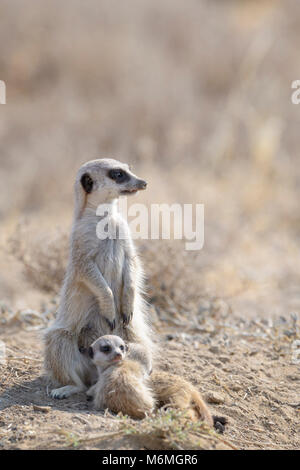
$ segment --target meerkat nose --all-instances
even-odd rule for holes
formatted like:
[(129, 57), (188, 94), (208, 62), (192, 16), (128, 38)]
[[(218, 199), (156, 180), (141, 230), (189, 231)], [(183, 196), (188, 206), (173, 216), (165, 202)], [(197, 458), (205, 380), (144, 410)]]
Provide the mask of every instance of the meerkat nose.
[(139, 183), (139, 188), (142, 189), (146, 189), (147, 185), (147, 182), (143, 180), (140, 180)]

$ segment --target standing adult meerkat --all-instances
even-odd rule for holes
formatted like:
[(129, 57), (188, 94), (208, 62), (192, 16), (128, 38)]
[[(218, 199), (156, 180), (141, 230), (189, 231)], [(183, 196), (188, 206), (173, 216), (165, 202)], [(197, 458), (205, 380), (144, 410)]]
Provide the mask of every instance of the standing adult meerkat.
[[(151, 359), (154, 348), (147, 319), (147, 306), (142, 296), (143, 282), (143, 275), (138, 256), (131, 238), (128, 224), (117, 211), (117, 199), (122, 195), (134, 194), (138, 191), (146, 188), (147, 183), (138, 177), (129, 169), (128, 165), (112, 159), (100, 159), (87, 162), (78, 171), (75, 183), (75, 207), (73, 224), (70, 241), (69, 259), (65, 278), (62, 287), (60, 303), (55, 321), (45, 333), (45, 369), (49, 376), (59, 384), (59, 388), (52, 390), (51, 396), (55, 398), (65, 398), (75, 393), (86, 390), (95, 380), (96, 368), (78, 349), (88, 347), (92, 341), (113, 331), (126, 341), (142, 344)], [(117, 236), (115, 239), (98, 237), (96, 233), (98, 223), (105, 218)], [(100, 217), (96, 213), (103, 213)], [(118, 236), (122, 232), (122, 238)]]
[(149, 378), (152, 368), (151, 364), (148, 359), (147, 354), (142, 345), (132, 343), (128, 346), (120, 337), (113, 335), (106, 335), (97, 339), (85, 352), (90, 358), (97, 368), (98, 374), (98, 381), (88, 390), (87, 395), (93, 399), (94, 408), (102, 410), (107, 408), (116, 414), (120, 412), (133, 418), (141, 419), (145, 417), (153, 411), (155, 406), (155, 402), (152, 391), (149, 385)]

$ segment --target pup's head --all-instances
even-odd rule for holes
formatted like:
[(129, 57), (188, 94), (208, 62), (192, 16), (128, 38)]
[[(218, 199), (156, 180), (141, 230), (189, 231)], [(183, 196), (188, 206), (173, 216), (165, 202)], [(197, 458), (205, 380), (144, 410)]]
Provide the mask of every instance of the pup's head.
[(118, 363), (124, 359), (126, 355), (128, 348), (124, 341), (120, 337), (113, 335), (104, 335), (99, 338), (89, 347), (85, 353), (88, 355), (95, 365), (103, 367), (116, 363)]
[(97, 204), (109, 202), (117, 198), (121, 195), (130, 195), (134, 194), (139, 190), (146, 190), (147, 182), (137, 177), (130, 169), (128, 165), (113, 159), (99, 159), (90, 161), (81, 166), (78, 172), (75, 185), (77, 190), (82, 192), (92, 204)]

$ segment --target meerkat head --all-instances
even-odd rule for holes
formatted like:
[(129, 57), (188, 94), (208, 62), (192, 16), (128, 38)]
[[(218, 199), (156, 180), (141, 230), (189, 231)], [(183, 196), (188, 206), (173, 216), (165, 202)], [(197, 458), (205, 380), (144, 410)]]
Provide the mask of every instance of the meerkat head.
[(104, 367), (121, 361), (125, 358), (128, 347), (125, 343), (120, 337), (113, 335), (104, 335), (99, 338), (87, 349), (87, 353), (90, 358), (96, 366)]
[(128, 165), (113, 159), (100, 159), (90, 161), (81, 166), (78, 172), (75, 185), (75, 191), (81, 193), (81, 198), (91, 204), (97, 204), (110, 202), (122, 195), (134, 195), (137, 191), (146, 189), (147, 182), (137, 177), (130, 169)]

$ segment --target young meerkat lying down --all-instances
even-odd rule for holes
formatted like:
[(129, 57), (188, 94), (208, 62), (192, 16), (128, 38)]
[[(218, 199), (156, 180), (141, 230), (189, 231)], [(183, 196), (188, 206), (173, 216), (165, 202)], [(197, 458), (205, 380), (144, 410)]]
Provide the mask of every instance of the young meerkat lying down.
[(149, 385), (149, 376), (152, 370), (151, 361), (147, 352), (142, 345), (132, 343), (128, 345), (118, 336), (110, 335), (104, 335), (96, 340), (88, 349), (82, 352), (89, 357), (97, 368), (98, 376), (98, 381), (87, 392), (87, 396), (93, 399), (93, 404), (96, 409), (108, 409), (115, 413), (121, 412), (133, 418), (137, 418), (141, 419), (151, 413), (155, 407), (155, 401)]
[(154, 371), (151, 377), (151, 388), (158, 407), (164, 406), (186, 411), (186, 415), (191, 418), (192, 421), (202, 420), (211, 426), (214, 426), (215, 421), (215, 417), (212, 416), (208, 408), (197, 389), (190, 383), (181, 377), (177, 375), (162, 371)]
[(114, 335), (106, 335), (99, 338), (87, 349), (83, 351), (86, 356), (87, 354), (98, 369), (98, 382), (88, 390), (87, 396), (92, 398), (96, 409), (103, 409), (107, 408), (116, 413), (121, 412), (135, 418), (143, 418), (150, 413), (157, 407), (168, 406), (185, 411), (192, 420), (202, 420), (212, 426), (218, 422), (222, 423), (221, 418), (213, 418), (201, 396), (194, 386), (179, 376), (161, 371), (155, 371), (151, 376), (152, 368), (147, 352), (142, 345), (132, 343), (128, 345), (119, 337)]

